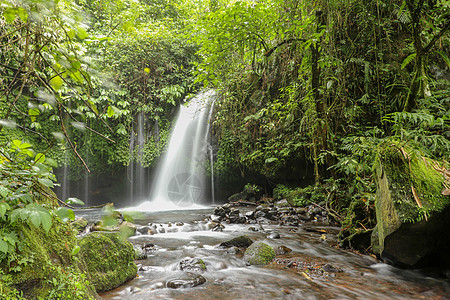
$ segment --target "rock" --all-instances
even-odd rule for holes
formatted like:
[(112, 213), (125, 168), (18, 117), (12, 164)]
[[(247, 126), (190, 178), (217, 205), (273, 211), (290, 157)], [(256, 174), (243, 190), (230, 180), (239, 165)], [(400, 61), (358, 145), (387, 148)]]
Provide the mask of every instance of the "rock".
[(241, 252), (241, 251), (238, 247), (232, 246), (234, 247), (231, 247), (227, 249), (227, 253), (232, 254), (240, 254)]
[(224, 206), (219, 206), (215, 208), (213, 214), (224, 218), (224, 216), (225, 218), (230, 211), (230, 209), (229, 205), (222, 205)]
[(280, 208), (290, 207), (288, 208), (292, 207), (291, 206), (287, 200), (286, 199), (282, 199), (282, 200), (275, 202), (275, 207)]
[(253, 242), (248, 236), (243, 235), (232, 239), (228, 241), (223, 242), (218, 246), (222, 247), (227, 248), (235, 246), (236, 247), (242, 248), (246, 248), (250, 246)]
[(145, 250), (141, 247), (137, 245), (134, 245), (135, 255), (135, 260), (144, 260), (148, 258), (148, 256)]
[(182, 288), (189, 288), (197, 286), (202, 284), (206, 282), (206, 279), (202, 276), (198, 274), (186, 273), (186, 275), (179, 279), (174, 279), (167, 281), (166, 286), (169, 288), (175, 289)]
[(252, 211), (249, 211), (245, 213), (245, 217), (249, 219), (254, 219), (254, 213), (256, 212)]
[(263, 242), (255, 242), (247, 248), (247, 249), (244, 253), (244, 259), (248, 264), (253, 265), (265, 265), (269, 263), (274, 259), (276, 255), (274, 249), (270, 246)]
[(135, 235), (136, 231), (136, 226), (132, 223), (127, 221), (123, 221), (117, 224), (112, 226), (104, 225), (103, 221), (100, 220), (95, 223), (91, 230), (94, 231), (98, 231), (115, 232), (120, 231), (120, 233), (126, 237), (129, 237)]
[(93, 232), (81, 238), (79, 242), (80, 250), (78, 256), (85, 261), (91, 278), (91, 281), (97, 292), (110, 290), (134, 278), (137, 273), (137, 267), (134, 263), (135, 253), (133, 246), (120, 233), (98, 232)]
[(145, 235), (149, 234), (150, 228), (150, 226), (139, 226), (141, 227), (137, 227), (136, 230), (139, 233), (143, 235)]
[(178, 268), (182, 271), (197, 272), (201, 272), (206, 270), (207, 269), (205, 263), (202, 259), (198, 258), (188, 258), (184, 259), (178, 263)]
[(70, 222), (71, 226), (76, 230), (77, 234), (79, 234), (83, 232), (86, 228), (88, 224), (88, 221), (84, 218), (80, 217), (76, 217), (74, 221)]
[[(53, 220), (52, 226), (48, 233), (43, 230), (24, 222), (17, 222), (13, 228), (20, 238), (20, 249), (17, 253), (6, 255), (1, 251), (0, 299), (49, 299), (49, 294), (58, 288), (48, 281), (51, 280), (60, 284), (64, 284), (64, 295), (78, 295), (80, 299), (101, 299), (90, 282), (90, 275), (82, 258), (79, 257), (79, 252), (76, 256), (71, 253), (76, 246), (78, 241), (74, 228), (68, 224)], [(9, 270), (8, 266), (20, 268), (20, 272)], [(6, 223), (0, 225), (1, 230), (6, 229)], [(16, 263), (22, 259), (23, 263)], [(8, 262), (9, 258), (14, 262)], [(49, 189), (48, 193), (53, 193)]]
[(289, 253), (293, 250), (287, 247), (282, 245), (283, 246), (280, 246), (275, 249), (275, 253), (278, 255), (282, 255), (288, 253)]
[(270, 239), (278, 239), (280, 238), (280, 234), (279, 233), (274, 231), (275, 232), (269, 233), (271, 234), (267, 237)]
[(322, 266), (323, 271), (333, 273), (338, 273), (343, 272), (343, 270), (339, 268), (333, 266), (329, 264), (325, 264), (327, 265)]
[[(372, 234), (371, 244), (374, 252), (383, 259), (396, 265), (406, 267), (415, 267), (437, 266), (445, 268), (450, 266), (450, 258), (448, 254), (450, 249), (450, 197), (442, 195), (444, 177), (433, 166), (434, 162), (426, 158), (411, 154), (406, 161), (403, 153), (409, 150), (402, 147), (402, 153), (396, 145), (388, 145), (381, 149), (376, 164), (376, 176), (377, 190), (375, 203), (377, 224)], [(423, 216), (423, 211), (427, 211), (427, 215)]]
[(218, 215), (213, 214), (213, 215), (210, 216), (211, 221), (214, 222), (218, 222), (222, 221), (222, 217)]
[(236, 202), (240, 200), (247, 200), (247, 193), (243, 192), (238, 192), (240, 193), (236, 193), (232, 195), (228, 198), (228, 202)]

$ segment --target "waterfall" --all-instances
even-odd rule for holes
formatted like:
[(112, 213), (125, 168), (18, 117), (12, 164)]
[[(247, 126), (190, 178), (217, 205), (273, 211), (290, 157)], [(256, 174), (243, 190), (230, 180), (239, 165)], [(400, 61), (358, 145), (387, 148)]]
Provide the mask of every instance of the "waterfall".
[(205, 198), (209, 198), (205, 193), (205, 162), (209, 160), (208, 151), (207, 139), (209, 132), (209, 121), (211, 117), (210, 106), (211, 108), (214, 96), (214, 91), (208, 91), (198, 95), (187, 103), (187, 105), (181, 105), (173, 128), (167, 150), (159, 164), (156, 178), (153, 183), (149, 201), (145, 202), (138, 206), (138, 210), (167, 210), (191, 207), (192, 208), (198, 207), (204, 202)]
[(134, 124), (132, 124), (132, 128), (131, 132), (129, 148), (130, 157), (130, 161), (128, 166), (127, 167), (127, 175), (129, 183), (129, 189), (128, 200), (132, 202), (134, 198), (134, 169), (135, 163), (133, 159), (134, 147), (135, 134), (134, 129)]
[(143, 149), (145, 141), (144, 126), (144, 114), (145, 113), (141, 112), (138, 115), (138, 126), (137, 130), (138, 146), (138, 159), (136, 167), (137, 185), (137, 190), (139, 197), (144, 197), (145, 181), (145, 171), (141, 161), (143, 154)]
[(145, 115), (143, 112), (139, 112), (134, 123), (133, 122), (131, 133), (129, 150), (130, 156), (131, 154), (130, 162), (127, 168), (128, 188), (128, 202), (133, 203), (138, 199), (143, 199), (146, 195), (146, 186), (147, 188), (145, 168), (142, 165), (143, 148), (145, 143), (146, 136), (145, 135)]

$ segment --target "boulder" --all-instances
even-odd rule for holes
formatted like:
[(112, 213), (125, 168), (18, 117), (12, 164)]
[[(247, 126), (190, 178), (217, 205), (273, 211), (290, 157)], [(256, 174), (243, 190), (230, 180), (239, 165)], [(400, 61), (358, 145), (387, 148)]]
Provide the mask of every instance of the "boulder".
[(88, 225), (88, 221), (84, 218), (80, 217), (76, 217), (74, 221), (70, 222), (70, 223), (74, 229), (75, 229), (77, 234), (81, 234), (86, 228)]
[(184, 259), (178, 263), (178, 268), (182, 271), (197, 272), (201, 272), (207, 270), (206, 265), (204, 261), (202, 259), (198, 258), (188, 258)]
[(57, 299), (57, 292), (60, 299), (96, 299), (100, 299), (94, 288), (90, 283), (90, 275), (84, 260), (80, 258), (79, 253), (75, 254), (74, 249), (78, 249), (74, 228), (67, 223), (62, 223), (54, 219), (51, 229), (47, 232), (40, 228), (20, 222), (16, 225), (15, 230), (20, 237), (17, 250), (10, 262), (6, 259), (0, 260), (0, 299)]
[(248, 236), (244, 235), (232, 239), (228, 241), (222, 242), (220, 245), (220, 247), (228, 248), (232, 247), (245, 248), (249, 247), (253, 242)]
[(119, 222), (118, 224), (114, 225), (104, 225), (103, 221), (101, 220), (100, 220), (93, 225), (91, 230), (94, 231), (118, 232), (120, 232), (123, 236), (128, 237), (132, 236), (136, 234), (136, 225), (130, 222), (126, 221)]
[(398, 145), (388, 145), (381, 149), (376, 164), (376, 175), (377, 191), (375, 204), (377, 224), (372, 234), (371, 242), (373, 251), (383, 259), (396, 265), (404, 267), (422, 267), (434, 265), (445, 267), (450, 267), (450, 259), (448, 255), (450, 247), (450, 197), (442, 195), (444, 178), (439, 170), (443, 171), (436, 162), (416, 154)]
[(270, 246), (263, 242), (255, 242), (247, 248), (247, 249), (244, 253), (244, 261), (251, 265), (265, 265), (269, 263), (274, 259), (276, 255), (274, 249)]
[(167, 280), (166, 286), (169, 288), (175, 289), (182, 288), (189, 288), (197, 286), (202, 284), (206, 282), (206, 279), (201, 275), (187, 272), (187, 273), (180, 275), (180, 278), (172, 279), (168, 281)]
[(137, 273), (137, 267), (134, 263), (135, 251), (132, 244), (125, 239), (120, 233), (106, 232), (93, 232), (79, 239), (79, 245), (81, 249), (78, 255), (86, 262), (91, 278), (91, 282), (94, 286), (97, 292), (110, 290), (134, 278)]

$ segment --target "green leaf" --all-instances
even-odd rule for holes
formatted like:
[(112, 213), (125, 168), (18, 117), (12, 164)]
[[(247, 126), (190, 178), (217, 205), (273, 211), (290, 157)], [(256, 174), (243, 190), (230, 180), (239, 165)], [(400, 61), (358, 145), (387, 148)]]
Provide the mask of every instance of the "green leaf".
[(46, 212), (42, 212), (41, 214), (42, 220), (41, 218), (42, 225), (45, 231), (48, 233), (50, 229), (52, 224), (52, 220), (51, 216), (47, 210)]
[(85, 28), (80, 26), (78, 26), (77, 29), (77, 34), (78, 38), (82, 40), (88, 37), (88, 35)]
[(441, 51), (437, 51), (437, 53), (441, 55), (442, 58), (449, 68), (450, 68), (450, 59), (445, 53)]
[(265, 163), (269, 163), (274, 162), (278, 160), (278, 158), (272, 157), (267, 159), (266, 158)]
[(22, 22), (26, 23), (28, 18), (28, 16), (27, 12), (23, 7), (19, 7), (18, 10), (18, 14), (19, 18), (23, 21)]
[(17, 13), (15, 8), (7, 8), (3, 13), (3, 17), (4, 17), (6, 22), (8, 23), (12, 23), (16, 18)]
[(80, 250), (81, 248), (77, 245), (72, 249), (71, 253), (73, 256), (77, 254)]
[(33, 202), (32, 199), (31, 195), (27, 193), (25, 194), (21, 194), (16, 197), (19, 199), (24, 203), (29, 203)]
[(41, 216), (41, 212), (37, 211), (29, 211), (28, 216), (28, 222), (30, 223), (38, 229), (41, 223), (42, 218)]
[(45, 186), (49, 187), (53, 187), (54, 185), (53, 181), (49, 180), (51, 179), (43, 178), (38, 178), (38, 181)]
[(41, 164), (45, 162), (45, 155), (42, 153), (38, 153), (35, 157), (34, 161), (37, 163), (41, 163)]
[(2, 202), (0, 204), (0, 217), (2, 217), (6, 212), (7, 211), (11, 209), (11, 208), (8, 203)]
[(69, 221), (69, 220), (73, 220), (75, 219), (75, 215), (73, 211), (74, 210), (69, 209), (65, 207), (60, 207), (56, 210), (55, 214), (59, 217), (61, 221), (65, 223)]
[(3, 186), (0, 186), (0, 195), (3, 199), (4, 198), (12, 192), (7, 188)]
[(40, 115), (40, 113), (39, 109), (35, 108), (30, 108), (28, 112), (29, 115), (32, 116), (36, 116)]
[[(8, 243), (7, 243), (2, 239), (4, 238), (0, 238), (0, 252), (7, 253), (8, 251)], [(1, 235), (0, 237), (2, 237)]]
[(51, 86), (56, 90), (58, 90), (62, 87), (63, 83), (63, 82), (62, 78), (58, 75), (54, 77), (50, 80), (50, 82)]
[(71, 197), (73, 198), (69, 198), (64, 202), (70, 205), (84, 205), (85, 203), (81, 200), (77, 198)]
[(107, 116), (110, 118), (114, 116), (115, 112), (111, 105), (109, 106), (108, 107), (107, 112)]
[(414, 53), (410, 55), (403, 60), (401, 67), (401, 69), (404, 69), (411, 61), (415, 59), (416, 55), (416, 53)]

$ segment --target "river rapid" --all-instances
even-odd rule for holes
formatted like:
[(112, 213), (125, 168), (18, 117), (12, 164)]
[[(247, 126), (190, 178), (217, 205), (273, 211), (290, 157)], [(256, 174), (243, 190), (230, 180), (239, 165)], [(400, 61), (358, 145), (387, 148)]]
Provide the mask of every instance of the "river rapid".
[[(135, 261), (139, 268), (137, 277), (114, 290), (101, 294), (102, 299), (296, 299), (450, 299), (450, 286), (448, 281), (427, 275), (417, 270), (402, 270), (380, 262), (371, 256), (358, 254), (337, 247), (337, 235), (339, 229), (320, 222), (310, 222), (297, 226), (281, 226), (274, 224), (223, 224), (224, 228), (220, 231), (212, 231), (208, 219), (214, 208), (206, 209), (142, 213), (142, 218), (134, 221), (139, 228), (150, 224), (155, 230), (150, 234), (138, 234), (128, 239), (131, 243), (139, 247), (152, 246), (146, 259)], [(276, 249), (277, 255), (274, 261), (266, 266), (248, 266), (242, 258), (243, 254), (233, 249), (220, 248), (218, 244), (245, 234), (254, 241), (263, 241)], [(194, 287), (174, 289), (167, 287), (167, 282), (185, 278), (187, 273), (179, 269), (179, 262), (187, 258), (200, 258), (205, 262), (206, 270), (200, 272), (207, 282)], [(76, 214), (92, 221), (101, 218), (100, 211), (87, 211)]]

